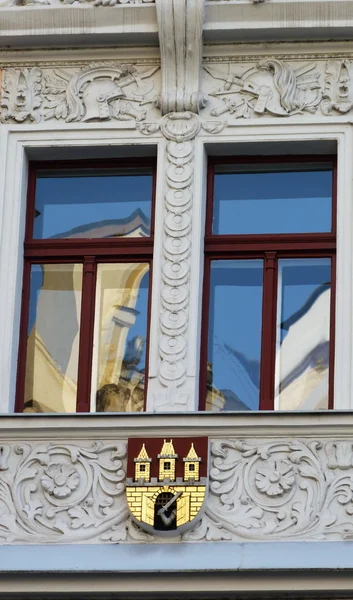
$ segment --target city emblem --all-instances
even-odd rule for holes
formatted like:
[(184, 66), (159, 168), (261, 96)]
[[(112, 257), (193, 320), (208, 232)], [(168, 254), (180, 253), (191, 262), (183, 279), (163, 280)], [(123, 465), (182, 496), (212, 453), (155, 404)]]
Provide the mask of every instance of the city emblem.
[(128, 457), (126, 491), (128, 505), (135, 522), (146, 531), (160, 535), (177, 535), (193, 527), (201, 517), (203, 504), (206, 496), (208, 445), (208, 438), (200, 437), (199, 438), (149, 439), (139, 439), (131, 438), (128, 442)]

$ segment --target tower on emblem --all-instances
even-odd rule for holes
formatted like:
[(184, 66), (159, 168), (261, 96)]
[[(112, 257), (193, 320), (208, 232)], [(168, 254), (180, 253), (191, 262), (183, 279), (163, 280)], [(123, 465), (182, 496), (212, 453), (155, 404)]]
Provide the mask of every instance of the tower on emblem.
[(134, 520), (142, 527), (149, 531), (158, 532), (159, 535), (167, 535), (178, 534), (193, 526), (201, 515), (201, 511), (206, 493), (208, 449), (208, 438), (185, 438), (163, 439), (130, 439), (128, 445), (128, 460), (126, 490), (128, 504)]

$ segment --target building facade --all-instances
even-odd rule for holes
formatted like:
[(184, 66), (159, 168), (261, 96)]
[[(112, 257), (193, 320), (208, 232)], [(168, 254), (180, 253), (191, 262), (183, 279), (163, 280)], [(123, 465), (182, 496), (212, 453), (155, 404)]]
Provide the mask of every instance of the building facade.
[(353, 328), (353, 0), (23, 0), (0, 0), (0, 598), (171, 598), (351, 598), (353, 578)]

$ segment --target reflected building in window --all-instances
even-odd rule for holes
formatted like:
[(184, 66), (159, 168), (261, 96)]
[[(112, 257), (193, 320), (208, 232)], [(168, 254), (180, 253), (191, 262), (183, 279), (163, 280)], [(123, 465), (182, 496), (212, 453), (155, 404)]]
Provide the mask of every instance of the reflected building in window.
[[(331, 296), (330, 283), (323, 283), (312, 292), (302, 306), (288, 318), (278, 324), (278, 336), (276, 352), (276, 361), (275, 408), (279, 410), (319, 410), (328, 408), (330, 333), (330, 312)], [(249, 410), (249, 406), (240, 399), (246, 397), (256, 397), (257, 389), (254, 378), (259, 366), (235, 349), (225, 345), (220, 351), (232, 361), (231, 368), (235, 374), (233, 390), (216, 388), (213, 383), (212, 363), (208, 363), (208, 372), (206, 410), (223, 411)]]
[[(101, 412), (137, 412), (143, 410), (145, 397), (145, 361), (147, 326), (147, 312), (149, 277), (149, 263), (140, 263), (115, 262), (98, 264), (97, 271), (93, 359), (92, 364), (92, 387), (91, 410)], [(76, 412), (79, 354), (80, 326), (82, 295), (82, 264), (42, 264), (32, 266), (25, 386), (24, 412)], [(141, 211), (134, 211), (131, 218), (91, 224), (65, 233), (65, 238), (124, 237), (145, 237), (149, 234), (146, 219)]]

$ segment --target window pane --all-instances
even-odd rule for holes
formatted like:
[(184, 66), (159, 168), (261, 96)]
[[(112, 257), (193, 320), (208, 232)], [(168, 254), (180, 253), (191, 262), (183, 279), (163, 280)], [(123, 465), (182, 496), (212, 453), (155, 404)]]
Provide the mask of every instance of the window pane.
[(262, 165), (221, 165), (216, 168), (214, 186), (214, 205), (213, 234), (311, 233), (331, 231), (332, 193), (332, 170), (326, 166), (311, 165), (304, 169), (295, 165), (278, 167)]
[(76, 411), (76, 401), (78, 366), (79, 337), (82, 287), (82, 264), (42, 264), (32, 265), (31, 273), (29, 315), (25, 383), (25, 412), (58, 412), (63, 413)]
[(257, 410), (259, 405), (260, 362), (261, 342), (263, 265), (261, 260), (218, 260), (211, 263), (210, 291), (210, 312), (208, 346), (208, 368), (206, 410)]
[(149, 265), (145, 263), (122, 263), (118, 264), (98, 264), (93, 371), (93, 386), (92, 409), (101, 412), (133, 412), (142, 411), (144, 407), (145, 375), (149, 278)]
[(331, 260), (328, 258), (315, 259), (280, 260), (279, 265), (277, 335), (275, 407), (281, 410), (311, 410), (328, 408), (329, 345), (330, 323), (330, 300)]
[(56, 171), (39, 171), (36, 183), (34, 229), (33, 237), (38, 239), (49, 238), (84, 238), (145, 237), (150, 235), (152, 192), (152, 169), (125, 169), (123, 170), (95, 171), (92, 175), (87, 170), (82, 172)]

